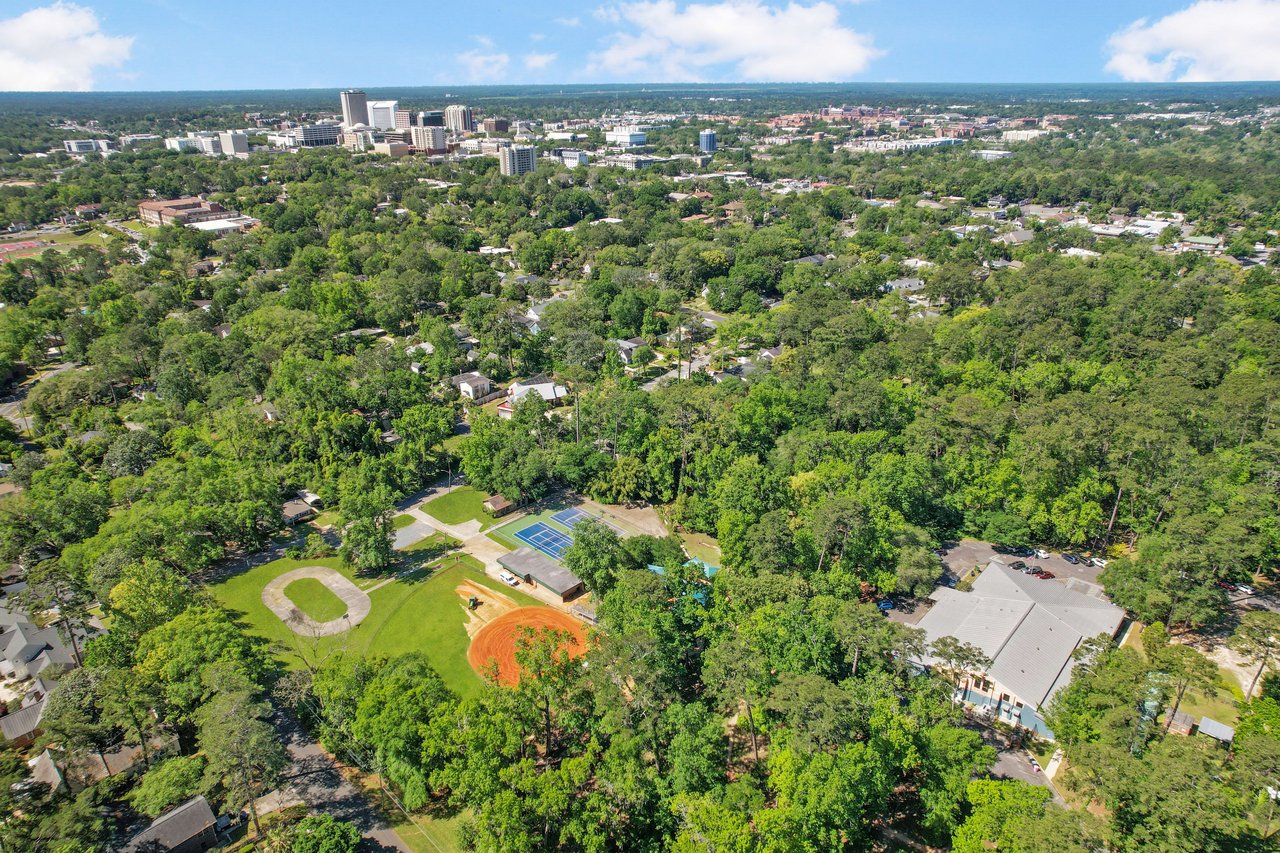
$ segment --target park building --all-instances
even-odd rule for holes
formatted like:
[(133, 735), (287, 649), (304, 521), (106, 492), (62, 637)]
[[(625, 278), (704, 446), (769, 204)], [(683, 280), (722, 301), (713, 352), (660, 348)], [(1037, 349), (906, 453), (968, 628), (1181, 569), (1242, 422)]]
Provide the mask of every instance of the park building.
[(537, 166), (537, 155), (535, 146), (510, 146), (497, 151), (501, 174), (505, 176), (517, 176), (535, 171)]

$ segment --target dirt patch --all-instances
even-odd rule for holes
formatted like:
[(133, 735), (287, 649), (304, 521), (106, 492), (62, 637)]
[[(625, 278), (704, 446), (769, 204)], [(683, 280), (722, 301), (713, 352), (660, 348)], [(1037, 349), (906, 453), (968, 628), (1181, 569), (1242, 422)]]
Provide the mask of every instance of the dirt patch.
[[(468, 613), (468, 621), (466, 625), (468, 636), (473, 638), (483, 627), (507, 613), (517, 609), (517, 604), (511, 599), (486, 587), (465, 579), (454, 589)], [(473, 595), (479, 601), (478, 606), (472, 609), (466, 604)]]
[(571, 654), (580, 654), (586, 650), (586, 636), (583, 624), (566, 614), (547, 607), (519, 607), (484, 625), (473, 637), (468, 654), (470, 665), (483, 676), (493, 660), (497, 662), (499, 682), (512, 686), (518, 681), (519, 669), (515, 660), (516, 642), (522, 634), (521, 629), (527, 627), (535, 630), (552, 629), (567, 631), (574, 637), (570, 647)]

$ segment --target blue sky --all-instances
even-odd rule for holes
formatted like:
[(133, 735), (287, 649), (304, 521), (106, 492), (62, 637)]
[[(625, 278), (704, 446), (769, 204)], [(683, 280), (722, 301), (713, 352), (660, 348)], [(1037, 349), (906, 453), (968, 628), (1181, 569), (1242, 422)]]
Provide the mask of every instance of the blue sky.
[(984, 0), (655, 0), (575, 2), (402, 2), (194, 0), (4, 0), (0, 5), (0, 90), (107, 89), (141, 90), (275, 88), (501, 83), (727, 81), (1057, 82), (1280, 79), (1280, 0), (1079, 0), (1070, 4)]

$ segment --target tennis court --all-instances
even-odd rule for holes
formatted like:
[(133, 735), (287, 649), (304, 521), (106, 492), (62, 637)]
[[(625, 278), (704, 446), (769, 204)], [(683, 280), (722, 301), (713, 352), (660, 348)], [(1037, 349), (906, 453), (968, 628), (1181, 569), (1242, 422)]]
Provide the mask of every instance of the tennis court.
[(578, 525), (589, 520), (603, 524), (619, 535), (625, 535), (624, 531), (600, 517), (594, 515), (578, 507), (573, 507), (557, 512), (550, 517), (572, 531)]
[(558, 560), (572, 543), (572, 537), (555, 529), (540, 521), (514, 533), (515, 538)]

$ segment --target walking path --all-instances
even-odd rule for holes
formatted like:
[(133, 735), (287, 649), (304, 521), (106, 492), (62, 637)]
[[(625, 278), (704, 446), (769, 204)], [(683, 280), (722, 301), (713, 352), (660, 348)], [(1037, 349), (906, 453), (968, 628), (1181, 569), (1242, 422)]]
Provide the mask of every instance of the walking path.
[[(296, 633), (305, 636), (326, 636), (343, 632), (359, 624), (370, 613), (371, 603), (368, 595), (348, 579), (334, 569), (318, 566), (295, 569), (280, 575), (265, 585), (262, 594), (262, 600), (269, 609)], [(311, 578), (320, 581), (348, 606), (344, 616), (320, 623), (301, 611), (285, 594), (285, 589), (291, 583), (302, 578)]]

